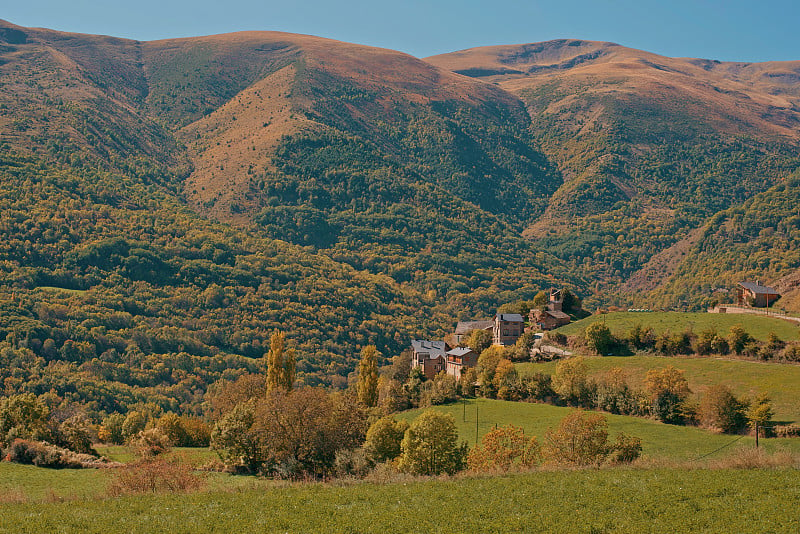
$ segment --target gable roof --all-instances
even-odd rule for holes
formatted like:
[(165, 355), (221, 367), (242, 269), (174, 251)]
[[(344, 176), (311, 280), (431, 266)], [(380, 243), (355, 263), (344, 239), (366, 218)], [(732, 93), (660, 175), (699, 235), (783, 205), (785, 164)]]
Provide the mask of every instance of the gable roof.
[(448, 355), (453, 356), (459, 357), (471, 353), (469, 352), (474, 352), (471, 348), (467, 347), (457, 347), (447, 352)]
[(456, 326), (455, 334), (460, 335), (466, 334), (470, 331), (475, 330), (482, 330), (491, 328), (493, 325), (493, 321), (489, 320), (480, 320), (476, 321), (466, 321), (458, 322)]
[(509, 322), (516, 322), (523, 323), (524, 321), (522, 315), (518, 314), (498, 314), (497, 317), (500, 321)]
[(444, 341), (413, 340), (412, 341), (412, 347), (415, 353), (428, 353), (430, 358), (434, 359), (438, 357), (445, 357), (446, 353), (446, 345)]
[(570, 319), (569, 315), (561, 311), (545, 310), (547, 311), (543, 312), (557, 319)]
[(761, 285), (757, 282), (740, 282), (739, 285), (747, 289), (755, 294), (765, 294), (778, 295), (779, 293), (773, 288), (766, 286)]

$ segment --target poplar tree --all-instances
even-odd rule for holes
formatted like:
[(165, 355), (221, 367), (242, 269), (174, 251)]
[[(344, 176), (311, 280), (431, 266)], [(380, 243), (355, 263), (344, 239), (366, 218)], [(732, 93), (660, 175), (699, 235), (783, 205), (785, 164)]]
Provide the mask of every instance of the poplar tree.
[(270, 349), (267, 355), (267, 375), (266, 384), (268, 393), (277, 390), (282, 389), (288, 392), (292, 389), (295, 373), (295, 353), (293, 349), (285, 350), (285, 333), (276, 330), (271, 336), (270, 341)]
[(376, 346), (372, 345), (368, 345), (361, 350), (361, 360), (359, 364), (359, 368), (357, 388), (358, 398), (359, 402), (368, 407), (373, 407), (377, 405), (378, 397), (378, 373), (377, 360), (378, 352)]

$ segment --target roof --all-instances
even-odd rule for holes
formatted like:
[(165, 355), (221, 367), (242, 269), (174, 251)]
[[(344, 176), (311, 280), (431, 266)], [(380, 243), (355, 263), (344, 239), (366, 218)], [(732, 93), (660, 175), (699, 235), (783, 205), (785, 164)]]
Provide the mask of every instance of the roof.
[(509, 322), (516, 322), (523, 323), (524, 321), (522, 315), (518, 314), (498, 314), (497, 317), (500, 321)]
[(448, 355), (459, 357), (468, 354), (473, 351), (471, 348), (467, 347), (457, 347), (447, 352)]
[(755, 294), (765, 294), (778, 295), (779, 293), (773, 288), (761, 285), (757, 282), (740, 282), (739, 285), (747, 289)]
[(440, 356), (444, 357), (446, 354), (446, 345), (444, 341), (412, 340), (412, 347), (415, 353), (428, 353), (432, 359)]
[(490, 328), (493, 326), (493, 321), (489, 320), (480, 320), (476, 321), (468, 321), (458, 322), (455, 330), (455, 334), (460, 335), (466, 334), (470, 331), (475, 330), (482, 330)]
[(557, 319), (570, 319), (569, 315), (561, 311), (546, 310), (545, 313)]

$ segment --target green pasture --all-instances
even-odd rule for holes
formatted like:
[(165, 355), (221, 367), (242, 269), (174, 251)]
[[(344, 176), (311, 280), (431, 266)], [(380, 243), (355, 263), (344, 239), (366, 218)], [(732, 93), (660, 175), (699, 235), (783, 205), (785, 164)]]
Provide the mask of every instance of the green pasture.
[(120, 533), (142, 532), (191, 533), (222, 532), (356, 532), (360, 533), (521, 532), (582, 533), (682, 532), (703, 533), (736, 532), (800, 532), (798, 471), (793, 469), (755, 470), (654, 469), (616, 468), (569, 471), (540, 471), (522, 475), (409, 481), (404, 483), (336, 485), (310, 484), (242, 491), (206, 492), (183, 495), (149, 495), (114, 499), (51, 503), (8, 504), (0, 506), (0, 532), (29, 533), (53, 532)]
[[(716, 384), (727, 384), (737, 396), (750, 396), (762, 392), (768, 393), (772, 399), (775, 412), (774, 420), (786, 422), (800, 421), (800, 366), (793, 364), (767, 363), (757, 361), (724, 359), (704, 357), (670, 357), (639, 355), (626, 357), (585, 357), (590, 376), (597, 376), (613, 367), (618, 367), (624, 370), (628, 383), (633, 387), (641, 387), (647, 370), (673, 366), (684, 371), (690, 388), (699, 398), (709, 386)], [(551, 374), (555, 372), (556, 361), (544, 363), (524, 363), (515, 365), (521, 374), (530, 374), (538, 371)]]
[(675, 333), (691, 330), (696, 333), (712, 328), (722, 335), (727, 335), (732, 326), (741, 325), (754, 339), (767, 340), (771, 332), (784, 341), (800, 340), (800, 324), (773, 317), (755, 315), (670, 312), (614, 312), (610, 313), (594, 315), (559, 328), (558, 331), (566, 335), (578, 335), (589, 325), (599, 321), (604, 322), (615, 335), (627, 335), (636, 324), (640, 324), (644, 327), (651, 327), (657, 333), (668, 331)]
[[(693, 460), (702, 457), (713, 458), (718, 456), (707, 454), (722, 448), (716, 455), (723, 454), (733, 446), (754, 446), (754, 438), (717, 434), (699, 428), (664, 424), (651, 419), (607, 414), (609, 426), (609, 434), (613, 438), (619, 431), (641, 438), (643, 447), (642, 456), (650, 459)], [(523, 428), (526, 434), (537, 436), (542, 443), (547, 429), (556, 427), (561, 419), (571, 412), (572, 408), (559, 407), (546, 404), (513, 402), (487, 399), (473, 399), (444, 406), (438, 406), (433, 409), (454, 415), (460, 438), (473, 446), (476, 440), (476, 425), (479, 438), (496, 425), (501, 426), (512, 424)], [(800, 452), (800, 439), (771, 439), (759, 441), (769, 450), (783, 449)], [(411, 410), (400, 415), (405, 418), (412, 419), (423, 410)]]

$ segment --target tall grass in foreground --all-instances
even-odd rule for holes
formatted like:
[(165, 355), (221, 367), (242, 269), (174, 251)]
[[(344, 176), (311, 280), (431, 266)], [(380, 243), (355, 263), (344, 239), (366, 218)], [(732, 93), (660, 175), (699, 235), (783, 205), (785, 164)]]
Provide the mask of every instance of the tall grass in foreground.
[(800, 498), (800, 475), (793, 467), (747, 470), (728, 469), (628, 468), (540, 471), (517, 475), (462, 477), (447, 479), (420, 479), (388, 484), (362, 483), (344, 485), (300, 484), (226, 492), (217, 491), (175, 495), (152, 495), (57, 503), (11, 503), (1, 506), (0, 532), (285, 532), (610, 532), (800, 532), (800, 516), (795, 511)]

